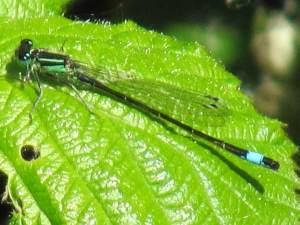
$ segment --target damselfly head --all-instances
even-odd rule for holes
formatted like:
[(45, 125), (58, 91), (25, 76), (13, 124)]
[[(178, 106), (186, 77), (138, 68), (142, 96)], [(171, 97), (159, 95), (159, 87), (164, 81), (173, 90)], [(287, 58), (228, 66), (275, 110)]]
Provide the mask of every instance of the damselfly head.
[(18, 59), (19, 60), (24, 62), (25, 61), (29, 60), (31, 56), (31, 51), (33, 44), (32, 40), (28, 39), (23, 39), (20, 43), (20, 45), (16, 51), (16, 53), (15, 54)]

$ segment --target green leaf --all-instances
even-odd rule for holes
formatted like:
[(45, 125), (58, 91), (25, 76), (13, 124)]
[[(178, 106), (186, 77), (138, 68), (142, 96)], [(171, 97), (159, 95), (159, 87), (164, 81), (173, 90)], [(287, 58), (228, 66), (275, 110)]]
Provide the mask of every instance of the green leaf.
[[(294, 189), (299, 187), (299, 180), (295, 174), (291, 156), (296, 150), (295, 145), (287, 138), (278, 121), (269, 119), (257, 113), (249, 100), (239, 90), (239, 81), (220, 65), (199, 45), (177, 41), (167, 36), (145, 30), (128, 21), (118, 25), (98, 24), (68, 20), (62, 17), (54, 16), (43, 18), (9, 18), (10, 13), (0, 19), (1, 60), (0, 99), (0, 170), (9, 176), (7, 192), (16, 209), (11, 220), (11, 224), (180, 224), (295, 224), (299, 218), (300, 207)], [(135, 75), (144, 86), (139, 86), (141, 90), (147, 90), (147, 85), (157, 82), (182, 92), (211, 94), (220, 98), (226, 107), (227, 114), (223, 124), (201, 125), (197, 120), (188, 122), (200, 128), (206, 133), (241, 147), (260, 152), (279, 161), (282, 167), (276, 172), (248, 163), (204, 141), (196, 143), (177, 129), (173, 130), (130, 107), (93, 91), (79, 90), (80, 95), (93, 112), (91, 113), (74, 92), (64, 85), (44, 80), (43, 85), (43, 97), (33, 113), (33, 121), (31, 125), (28, 116), (37, 95), (35, 83), (23, 83), (18, 74), (25, 71), (15, 63), (14, 52), (22, 38), (32, 38), (36, 47), (47, 48), (58, 52), (63, 51), (78, 60), (105, 68), (109, 71), (119, 71)], [(41, 155), (35, 160), (27, 161), (22, 158), (21, 151), (23, 145), (32, 145)], [(189, 117), (188, 110), (180, 109), (181, 117)], [(138, 91), (127, 90), (138, 97)], [(181, 102), (188, 109), (190, 102)], [(191, 101), (196, 97), (192, 94), (188, 96)], [(169, 108), (175, 107), (169, 102)]]
[(70, 0), (1, 0), (0, 3), (0, 16), (12, 18), (26, 18), (43, 17), (48, 16), (61, 15), (64, 7), (68, 2), (69, 4)]

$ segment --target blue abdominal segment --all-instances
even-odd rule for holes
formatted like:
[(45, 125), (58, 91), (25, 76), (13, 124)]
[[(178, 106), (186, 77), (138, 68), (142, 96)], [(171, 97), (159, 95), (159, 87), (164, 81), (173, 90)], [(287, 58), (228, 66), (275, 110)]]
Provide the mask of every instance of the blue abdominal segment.
[(260, 165), (264, 165), (263, 158), (265, 157), (261, 154), (256, 152), (251, 152), (249, 151), (246, 155), (245, 159), (248, 161), (252, 162), (252, 163)]

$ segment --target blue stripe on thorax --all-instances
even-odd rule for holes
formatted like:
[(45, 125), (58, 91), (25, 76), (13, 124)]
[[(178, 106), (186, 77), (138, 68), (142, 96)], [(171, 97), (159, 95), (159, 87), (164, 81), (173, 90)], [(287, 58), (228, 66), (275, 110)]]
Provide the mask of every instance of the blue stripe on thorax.
[(52, 65), (50, 66), (42, 66), (43, 70), (47, 72), (50, 72), (63, 73), (67, 72), (67, 70), (64, 65)]
[(38, 58), (38, 60), (42, 67), (43, 66), (64, 66), (65, 64), (65, 60), (63, 59), (47, 58)]

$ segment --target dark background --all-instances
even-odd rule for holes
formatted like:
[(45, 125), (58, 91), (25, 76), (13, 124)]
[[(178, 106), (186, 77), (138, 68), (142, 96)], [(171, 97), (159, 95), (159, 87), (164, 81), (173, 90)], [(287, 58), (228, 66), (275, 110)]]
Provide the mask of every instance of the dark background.
[[(300, 109), (299, 105), (300, 91), (299, 56), (299, 50), (300, 6), (297, 0), (267, 0), (263, 1), (239, 0), (187, 0), (183, 1), (167, 0), (80, 0), (68, 6), (65, 12), (66, 17), (76, 20), (103, 20), (118, 24), (126, 19), (132, 20), (143, 27), (170, 35), (184, 41), (197, 41), (208, 49), (214, 57), (224, 64), (227, 70), (231, 72), (242, 80), (242, 90), (252, 98), (257, 109), (261, 112), (271, 117), (276, 118), (288, 124), (286, 129), (290, 137), (296, 144), (300, 144), (299, 130), (300, 126)], [(4, 224), (9, 214), (13, 209), (12, 205), (8, 202), (0, 204), (0, 224)], [(0, 193), (4, 192), (7, 179), (5, 175), (0, 173)], [(292, 157), (298, 162), (300, 158), (299, 154)], [(272, 59), (276, 56), (277, 60)]]

